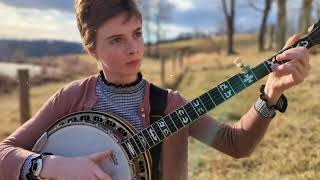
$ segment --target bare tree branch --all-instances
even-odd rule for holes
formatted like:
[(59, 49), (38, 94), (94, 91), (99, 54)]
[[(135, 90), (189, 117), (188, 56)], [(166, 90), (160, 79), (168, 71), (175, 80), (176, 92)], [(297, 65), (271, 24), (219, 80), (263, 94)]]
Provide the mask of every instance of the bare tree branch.
[(262, 13), (263, 11), (263, 9), (257, 6), (256, 7), (256, 3), (255, 5), (252, 1), (248, 1), (248, 6), (257, 11)]
[(235, 0), (230, 0), (230, 14), (228, 13), (226, 0), (222, 0), (222, 4), (223, 10), (226, 20), (227, 28), (228, 44), (228, 48), (227, 53), (230, 54), (235, 54), (234, 48), (233, 45), (234, 27), (235, 8)]
[(225, 0), (221, 0), (222, 2), (223, 7), (223, 11), (226, 16), (229, 16), (228, 9), (227, 11), (226, 1)]
[(260, 51), (264, 51), (265, 34), (266, 33), (267, 25), (267, 21), (269, 13), (271, 8), (271, 3), (272, 5), (273, 0), (265, 0), (265, 6), (263, 10), (263, 14), (261, 23), (258, 36), (258, 50)]

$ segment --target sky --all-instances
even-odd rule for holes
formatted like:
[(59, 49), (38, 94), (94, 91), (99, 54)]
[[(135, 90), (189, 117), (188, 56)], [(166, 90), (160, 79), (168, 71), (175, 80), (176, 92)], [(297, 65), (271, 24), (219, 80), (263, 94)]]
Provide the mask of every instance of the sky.
[[(0, 0), (0, 39), (41, 39), (62, 40), (74, 42), (82, 42), (76, 26), (75, 16), (73, 10), (73, 0), (28, 0), (24, 1), (20, 0)], [(160, 0), (170, 3), (173, 7), (170, 16), (170, 20), (163, 25), (164, 38), (168, 39), (173, 38), (182, 33), (186, 33), (190, 32), (199, 31), (207, 33), (217, 32), (225, 27), (225, 21), (222, 9), (221, 0)], [(247, 4), (248, 1), (252, 1), (258, 6), (262, 8), (264, 0), (238, 0), (236, 7), (236, 32), (254, 31), (259, 27), (262, 13), (250, 8)], [(288, 0), (288, 16), (292, 22), (297, 22), (297, 13), (302, 0)], [(270, 16), (269, 22), (274, 24), (276, 15), (276, 7), (274, 3)]]

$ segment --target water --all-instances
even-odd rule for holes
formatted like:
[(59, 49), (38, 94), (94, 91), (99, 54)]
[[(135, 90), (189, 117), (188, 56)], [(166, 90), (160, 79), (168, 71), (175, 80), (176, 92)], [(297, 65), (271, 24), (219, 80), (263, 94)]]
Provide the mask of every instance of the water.
[(17, 76), (17, 70), (20, 69), (28, 69), (29, 71), (29, 76), (33, 77), (33, 76), (41, 74), (42, 70), (42, 67), (38, 65), (26, 64), (9, 63), (5, 62), (0, 62), (0, 75), (5, 75), (14, 78), (18, 77)]

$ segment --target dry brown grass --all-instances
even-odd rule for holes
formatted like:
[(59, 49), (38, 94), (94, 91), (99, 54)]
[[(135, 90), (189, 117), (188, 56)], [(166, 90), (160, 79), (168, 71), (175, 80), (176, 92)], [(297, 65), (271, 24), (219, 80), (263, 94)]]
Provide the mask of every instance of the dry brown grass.
[[(56, 81), (54, 82), (59, 82), (63, 81), (67, 82), (78, 78), (79, 77), (83, 76), (87, 76), (96, 72), (97, 66), (97, 65), (96, 61), (88, 56), (84, 55), (71, 55), (73, 56), (53, 57), (48, 57), (29, 61), (34, 64), (39, 65), (48, 69), (48, 70), (44, 72), (40, 75), (35, 77), (31, 80), (34, 85), (40, 85), (46, 83)], [(50, 69), (56, 69), (56, 71), (54, 72), (50, 71)]]
[(0, 95), (4, 94), (8, 94), (13, 90), (11, 89), (15, 89), (18, 85), (18, 82), (14, 79), (10, 77), (4, 75), (0, 75)]

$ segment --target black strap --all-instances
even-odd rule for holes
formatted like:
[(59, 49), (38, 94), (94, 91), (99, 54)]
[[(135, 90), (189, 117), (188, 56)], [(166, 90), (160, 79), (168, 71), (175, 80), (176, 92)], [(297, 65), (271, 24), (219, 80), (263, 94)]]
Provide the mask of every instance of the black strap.
[[(165, 115), (165, 110), (167, 105), (167, 101), (168, 91), (152, 84), (150, 84), (150, 104), (151, 108), (150, 115), (150, 124), (154, 123), (155, 122)], [(159, 144), (152, 148), (150, 151), (152, 158), (152, 180), (160, 180), (162, 175), (161, 170), (161, 164), (160, 160), (161, 156), (161, 149), (162, 143), (159, 143)]]

